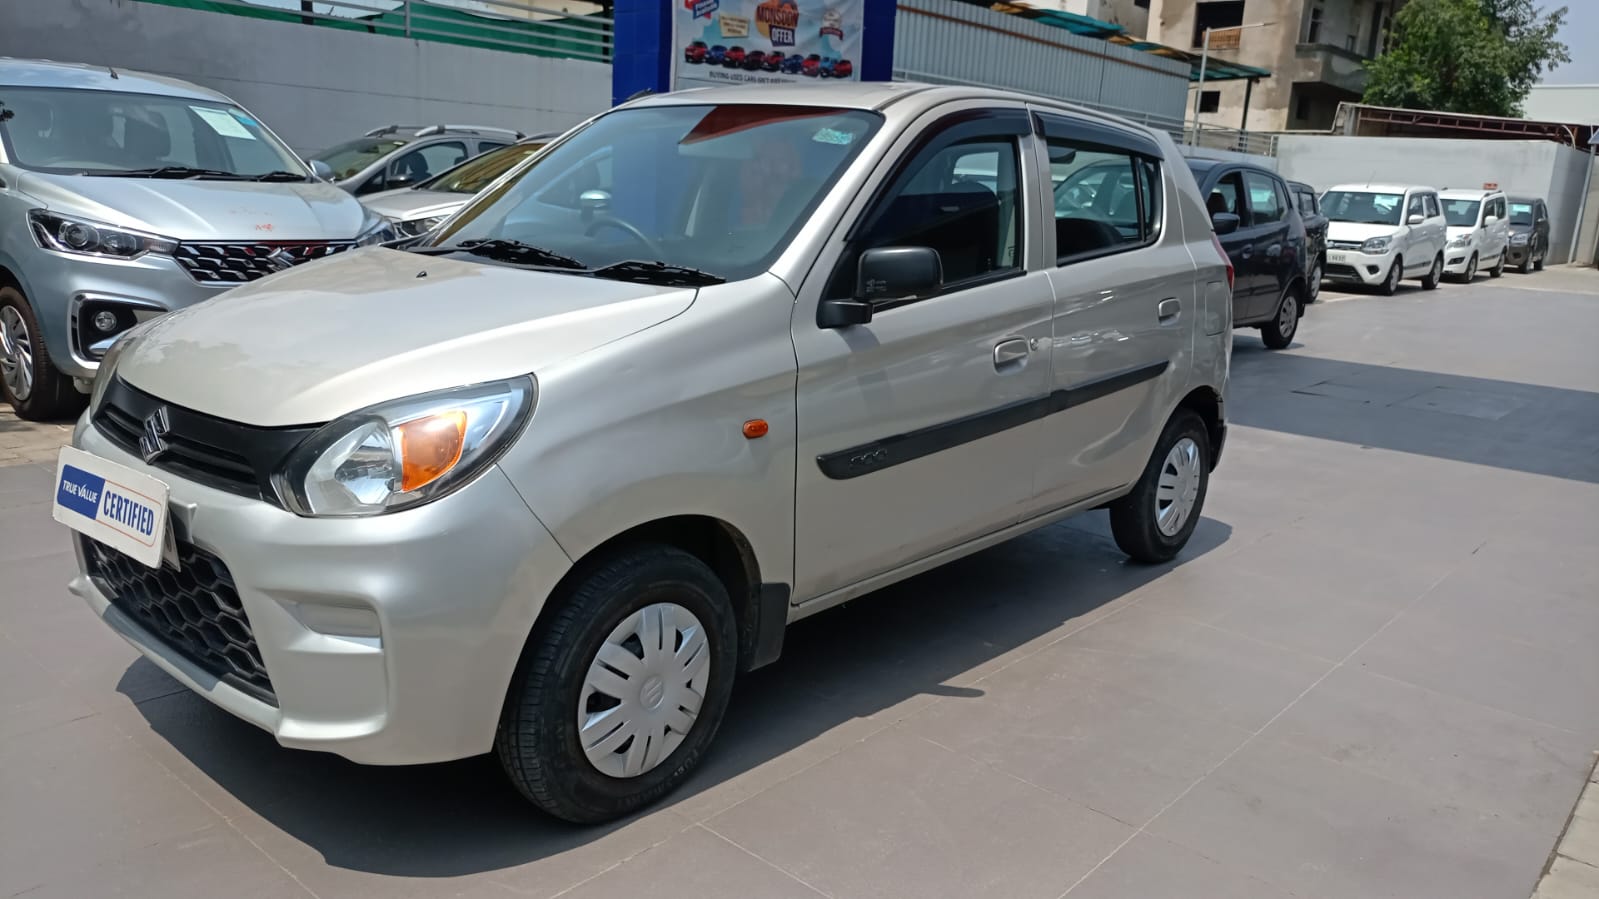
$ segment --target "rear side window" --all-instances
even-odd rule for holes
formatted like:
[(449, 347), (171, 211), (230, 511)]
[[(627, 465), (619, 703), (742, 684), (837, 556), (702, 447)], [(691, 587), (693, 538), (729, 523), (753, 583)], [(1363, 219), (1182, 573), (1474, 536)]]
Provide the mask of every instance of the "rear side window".
[(1053, 138), (1048, 139), (1058, 262), (1143, 245), (1154, 239), (1157, 232), (1159, 163), (1130, 152), (1077, 146), (1067, 139)]
[(1248, 191), (1252, 225), (1258, 226), (1272, 224), (1282, 221), (1287, 213), (1274, 178), (1258, 172), (1243, 172), (1244, 181)]

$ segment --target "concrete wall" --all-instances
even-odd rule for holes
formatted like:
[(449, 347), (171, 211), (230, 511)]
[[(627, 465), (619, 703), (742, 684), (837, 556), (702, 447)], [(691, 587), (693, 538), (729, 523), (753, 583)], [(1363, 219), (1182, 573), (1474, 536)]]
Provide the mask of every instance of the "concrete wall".
[(508, 127), (528, 132), (563, 129), (609, 106), (610, 67), (602, 63), (555, 59), (277, 22), (121, 0), (0, 0), (0, 56), (42, 58), (137, 69), (186, 79), (220, 91), (252, 110), (299, 152), (310, 153), (384, 124), (475, 124)]
[(1551, 263), (1565, 263), (1578, 211), (1587, 163), (1586, 154), (1552, 142), (1358, 137), (1319, 135), (1280, 135), (1278, 142), (1278, 171), (1286, 178), (1306, 182), (1321, 190), (1339, 183), (1383, 182), (1424, 184), (1438, 188), (1470, 188), (1496, 182), (1505, 193), (1543, 196), (1551, 211)]

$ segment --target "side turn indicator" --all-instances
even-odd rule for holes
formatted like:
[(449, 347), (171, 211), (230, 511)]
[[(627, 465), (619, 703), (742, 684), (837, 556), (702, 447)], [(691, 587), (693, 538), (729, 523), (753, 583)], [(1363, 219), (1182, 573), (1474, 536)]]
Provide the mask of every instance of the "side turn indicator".
[(742, 427), (742, 433), (748, 439), (755, 439), (763, 437), (767, 435), (769, 431), (769, 425), (767, 421), (763, 419), (753, 419), (745, 422)]

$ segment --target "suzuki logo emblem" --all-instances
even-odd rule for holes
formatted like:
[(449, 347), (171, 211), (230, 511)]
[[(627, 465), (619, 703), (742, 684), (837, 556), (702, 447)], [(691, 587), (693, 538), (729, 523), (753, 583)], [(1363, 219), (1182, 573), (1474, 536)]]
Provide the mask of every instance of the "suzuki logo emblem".
[(152, 463), (170, 448), (165, 438), (170, 434), (171, 428), (167, 407), (162, 406), (145, 418), (139, 444), (142, 457), (146, 463)]
[(261, 258), (276, 271), (282, 271), (292, 267), (297, 264), (297, 260), (285, 248), (278, 248)]

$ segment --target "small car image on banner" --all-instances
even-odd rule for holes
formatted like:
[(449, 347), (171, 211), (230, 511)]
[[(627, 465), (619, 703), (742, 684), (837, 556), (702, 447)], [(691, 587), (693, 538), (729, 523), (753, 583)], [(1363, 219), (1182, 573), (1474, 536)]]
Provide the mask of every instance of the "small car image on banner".
[(729, 83), (782, 83), (819, 79), (856, 80), (860, 62), (863, 0), (683, 0), (674, 6), (674, 41), (680, 55), (674, 67), (673, 89)]

